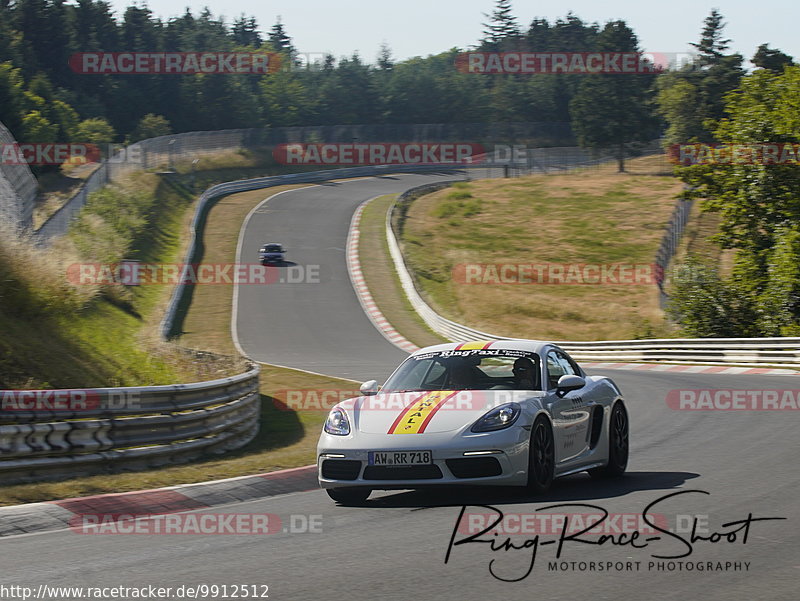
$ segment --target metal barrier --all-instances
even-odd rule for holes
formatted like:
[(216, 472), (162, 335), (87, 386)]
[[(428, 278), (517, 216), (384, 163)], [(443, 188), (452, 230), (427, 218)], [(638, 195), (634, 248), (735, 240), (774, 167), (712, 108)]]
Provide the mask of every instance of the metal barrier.
[[(654, 339), (587, 342), (577, 341), (556, 342), (578, 360), (597, 362), (633, 362), (637, 361), (723, 365), (734, 367), (757, 367), (761, 366), (800, 367), (800, 338), (753, 338), (737, 339), (721, 338), (699, 339)], [(514, 339), (477, 330), (445, 318), (437, 313), (419, 294), (412, 275), (405, 263), (397, 237), (402, 225), (397, 213), (406, 211), (407, 203), (417, 196), (435, 190), (429, 184), (411, 189), (400, 195), (387, 213), (386, 226), (386, 237), (390, 253), (403, 289), (411, 304), (430, 329), (451, 341), (460, 342), (483, 339), (504, 340)], [(669, 227), (668, 236), (675, 229)], [(686, 219), (684, 213), (678, 218)], [(663, 243), (658, 256), (664, 249)]]
[[(9, 399), (19, 399), (20, 391), (0, 391), (0, 471), (6, 482), (35, 480), (48, 476), (93, 474), (120, 468), (141, 469), (179, 462), (243, 447), (255, 436), (259, 426), (258, 366), (252, 365), (248, 372), (230, 378), (185, 385), (96, 389), (86, 390), (85, 406), (68, 410), (28, 410), (18, 405), (9, 411)], [(800, 338), (753, 338), (749, 339), (672, 339), (587, 342), (571, 341), (557, 343), (579, 360), (596, 362), (661, 361), (675, 363), (800, 367)], [(400, 172), (460, 172), (464, 169), (445, 169), (438, 165), (363, 167), (320, 171), (229, 182), (213, 186), (202, 194), (195, 211), (186, 263), (190, 264), (196, 248), (196, 227), (210, 200), (232, 193), (294, 183), (309, 183)], [(392, 216), (396, 207), (416, 195), (429, 192), (453, 182), (437, 182), (405, 191), (387, 214), (386, 228), (387, 242), (404, 290), (411, 303), (431, 329), (453, 341), (512, 338), (482, 332), (440, 316), (422, 299), (406, 266), (394, 232)], [(179, 284), (174, 291), (160, 328), (165, 338), (170, 333), (183, 289)]]
[[(212, 200), (229, 194), (277, 186), (293, 184), (312, 183), (350, 178), (383, 175), (400, 172), (410, 173), (451, 172), (459, 169), (449, 169), (436, 165), (408, 165), (402, 166), (383, 165), (379, 166), (360, 167), (309, 172), (242, 180), (220, 184), (210, 187), (199, 197), (190, 229), (190, 239), (185, 258), (181, 282), (187, 281), (196, 250), (197, 242), (197, 226), (202, 218), (208, 203)], [(174, 335), (173, 326), (177, 310), (184, 291), (184, 284), (178, 284), (173, 293), (160, 326), (162, 337), (168, 339)]]
[(45, 246), (55, 237), (65, 234), (70, 222), (87, 202), (88, 195), (124, 174), (160, 166), (174, 167), (176, 162), (222, 151), (233, 151), (245, 148), (270, 148), (282, 143), (353, 142), (422, 142), (470, 141), (475, 142), (523, 142), (537, 144), (572, 141), (573, 137), (569, 123), (555, 123), (523, 122), (515, 123), (394, 124), (276, 127), (190, 132), (163, 136), (142, 140), (118, 151), (103, 161), (87, 179), (84, 185), (36, 231), (32, 232), (32, 239), (38, 246)]
[(668, 267), (677, 250), (693, 206), (693, 200), (677, 200), (669, 223), (667, 227), (656, 255), (655, 260), (658, 270), (659, 301), (662, 309), (666, 307), (669, 298), (664, 289), (663, 284)]
[[(509, 143), (533, 144), (537, 147), (525, 149), (523, 162), (513, 162), (494, 155), (482, 155), (490, 161), (482, 166), (485, 172), (481, 177), (506, 177), (537, 173), (559, 172), (574, 167), (596, 167), (616, 159), (607, 152), (599, 156), (578, 147), (551, 147), (556, 142), (573, 141), (569, 124), (524, 122), (517, 123), (401, 124), (317, 126), (238, 129), (180, 133), (142, 140), (118, 151), (103, 161), (87, 179), (84, 185), (33, 234), (32, 239), (38, 246), (45, 246), (55, 237), (65, 234), (70, 222), (87, 202), (89, 194), (127, 173), (162, 166), (174, 167), (177, 161), (184, 161), (206, 154), (250, 148), (271, 148), (281, 143), (352, 142), (425, 142), (469, 141), (481, 144), (498, 143), (505, 149)], [(642, 154), (661, 152), (660, 144), (655, 141), (639, 149)]]
[(3, 409), (0, 413), (0, 472), (5, 482), (35, 480), (54, 475), (96, 474), (121, 468), (141, 469), (175, 463), (242, 447), (250, 441), (258, 431), (260, 410), (259, 383), (259, 367), (252, 364), (248, 372), (227, 378), (191, 384), (61, 391), (0, 391)]
[[(36, 196), (38, 185), (28, 165), (24, 163), (16, 164), (12, 162), (0, 161), (0, 222), (11, 226), (15, 229), (20, 230), (31, 227), (34, 202)], [(6, 127), (0, 122), (0, 147), (4, 152), (11, 147), (18, 149), (17, 142)]]

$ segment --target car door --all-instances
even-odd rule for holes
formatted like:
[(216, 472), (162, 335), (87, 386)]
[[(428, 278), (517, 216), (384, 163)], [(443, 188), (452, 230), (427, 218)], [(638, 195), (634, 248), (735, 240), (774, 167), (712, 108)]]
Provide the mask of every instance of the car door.
[(566, 395), (560, 397), (556, 392), (558, 380), (564, 375), (576, 375), (581, 376), (580, 370), (560, 351), (552, 349), (547, 352), (545, 368), (547, 388), (547, 402), (555, 424), (554, 435), (556, 446), (556, 464), (562, 464), (576, 458), (587, 451), (589, 446), (589, 413), (584, 395), (587, 390), (583, 389), (568, 392)]

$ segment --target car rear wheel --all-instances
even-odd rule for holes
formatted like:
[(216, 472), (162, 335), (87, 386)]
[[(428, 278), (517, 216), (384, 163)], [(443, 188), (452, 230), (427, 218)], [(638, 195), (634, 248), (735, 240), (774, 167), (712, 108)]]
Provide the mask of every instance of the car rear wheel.
[(611, 477), (620, 476), (626, 471), (629, 453), (629, 427), (628, 416), (624, 406), (621, 402), (617, 402), (613, 407), (609, 423), (609, 460), (606, 466), (589, 470), (590, 475), (594, 477)]
[(371, 489), (367, 488), (346, 488), (330, 488), (325, 490), (331, 499), (343, 505), (356, 505), (365, 502), (371, 493)]
[(535, 492), (546, 492), (550, 487), (554, 478), (555, 448), (552, 429), (547, 419), (540, 416), (534, 423), (532, 428), (529, 449), (528, 476), (528, 488)]

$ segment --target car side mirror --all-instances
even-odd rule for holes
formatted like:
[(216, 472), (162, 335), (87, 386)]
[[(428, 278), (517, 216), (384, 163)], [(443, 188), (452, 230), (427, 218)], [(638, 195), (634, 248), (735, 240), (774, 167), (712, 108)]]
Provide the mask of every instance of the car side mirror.
[(580, 376), (569, 374), (560, 377), (557, 384), (556, 394), (560, 397), (563, 397), (568, 392), (582, 388), (586, 385), (586, 380)]
[(379, 390), (379, 386), (377, 380), (370, 380), (365, 382), (360, 386), (360, 390), (361, 394), (365, 396), (369, 396), (376, 395)]

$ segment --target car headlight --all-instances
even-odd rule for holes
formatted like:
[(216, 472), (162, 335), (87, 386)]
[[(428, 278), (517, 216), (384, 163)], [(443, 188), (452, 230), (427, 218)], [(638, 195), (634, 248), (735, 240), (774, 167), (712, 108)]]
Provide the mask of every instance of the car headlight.
[(471, 432), (486, 432), (500, 430), (511, 426), (518, 418), (521, 413), (521, 406), (515, 402), (510, 402), (494, 408), (479, 419), (471, 428)]
[(350, 434), (350, 425), (346, 414), (341, 408), (333, 408), (330, 412), (324, 426), (324, 431), (329, 434), (342, 436)]

